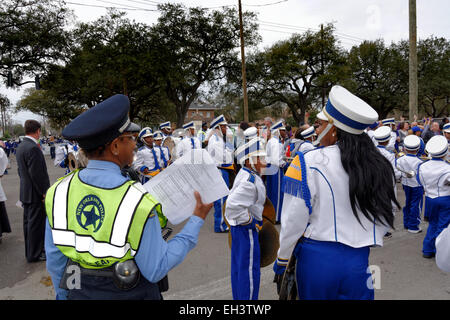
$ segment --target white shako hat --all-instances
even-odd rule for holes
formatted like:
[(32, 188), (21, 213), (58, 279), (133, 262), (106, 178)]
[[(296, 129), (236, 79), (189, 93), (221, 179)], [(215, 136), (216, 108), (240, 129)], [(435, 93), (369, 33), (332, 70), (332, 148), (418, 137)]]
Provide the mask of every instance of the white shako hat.
[(248, 159), (253, 156), (266, 156), (266, 154), (264, 140), (258, 137), (251, 140), (240, 147), (236, 150), (236, 158), (238, 163), (243, 166), (244, 163), (246, 159)]
[(409, 151), (415, 151), (419, 149), (420, 147), (420, 139), (418, 136), (414, 135), (409, 135), (405, 137), (403, 143), (404, 148)]
[(448, 123), (443, 126), (443, 131), (447, 133), (450, 133), (450, 123)]
[(141, 141), (145, 141), (143, 139), (150, 136), (153, 136), (153, 133), (151, 129), (152, 128), (146, 127), (144, 128), (140, 131), (140, 132), (138, 136)]
[(248, 127), (244, 132), (244, 134), (246, 141), (250, 140), (257, 137), (257, 128), (255, 127)]
[(390, 127), (388, 126), (381, 126), (374, 131), (374, 135), (375, 139), (379, 142), (385, 142), (390, 140), (392, 131)]
[(278, 129), (279, 130), (286, 130), (286, 128), (285, 128), (282, 120), (279, 121), (273, 125), (272, 126), (270, 129), (272, 132)]
[(388, 119), (383, 119), (382, 122), (383, 125), (390, 125), (394, 124), (395, 126), (395, 118), (386, 118)]
[(153, 135), (154, 140), (161, 140), (163, 139), (163, 135), (161, 131), (155, 131)]
[(302, 131), (301, 134), (304, 139), (308, 138), (314, 135), (315, 135), (315, 128), (312, 126), (308, 128), (307, 129)]
[(183, 125), (183, 129), (188, 130), (186, 129), (194, 128), (194, 121), (191, 121)]
[(219, 125), (224, 124), (222, 125), (226, 125), (228, 124), (223, 114), (214, 119), (210, 124), (210, 128), (213, 129), (217, 127)]
[(441, 135), (434, 135), (427, 143), (425, 149), (430, 156), (439, 158), (445, 156), (448, 152), (448, 143), (447, 138)]
[(366, 128), (378, 120), (378, 114), (370, 105), (341, 86), (335, 84), (332, 88), (329, 94), (329, 98), (326, 106), (317, 116), (319, 119), (327, 121), (342, 130), (352, 134), (362, 134)]
[(166, 121), (168, 122), (161, 123), (159, 126), (160, 131), (161, 130), (165, 128), (167, 129), (171, 129), (171, 125), (170, 121)]

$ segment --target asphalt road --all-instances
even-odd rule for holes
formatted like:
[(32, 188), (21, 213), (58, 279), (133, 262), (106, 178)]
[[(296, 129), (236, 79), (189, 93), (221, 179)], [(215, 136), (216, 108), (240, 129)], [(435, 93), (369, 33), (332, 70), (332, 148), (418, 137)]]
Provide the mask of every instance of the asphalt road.
[[(402, 211), (397, 214), (392, 238), (386, 240), (382, 248), (371, 249), (370, 264), (378, 275), (375, 293), (375, 300), (421, 299), (430, 300), (450, 300), (450, 275), (439, 270), (434, 259), (423, 259), (421, 253), (422, 244), (427, 226), (427, 222), (422, 222), (421, 226), (424, 232), (417, 234), (412, 234), (405, 231), (402, 225)], [(232, 300), (230, 277), (230, 250), (227, 243), (227, 234), (217, 234), (213, 232), (213, 216), (210, 212), (200, 234), (198, 244), (188, 255), (183, 262), (169, 273), (169, 291), (163, 294), (165, 299), (190, 300)], [(22, 224), (23, 218), (23, 210), (15, 206), (18, 200), (19, 182), (15, 157), (11, 156), (11, 168), (8, 175), (3, 176), (1, 182), (7, 196), (6, 206), (13, 233), (4, 234), (3, 242), (0, 246), (0, 300), (37, 300), (54, 299), (54, 292), (44, 262), (36, 263), (27, 263), (24, 254), (24, 244)], [(262, 268), (260, 292), (259, 299), (264, 300), (278, 300), (271, 266)], [(64, 169), (54, 167), (52, 160), (46, 155), (47, 165), (51, 183), (64, 174)], [(405, 203), (402, 187), (397, 185), (400, 204)], [(181, 229), (181, 225), (173, 228), (175, 232)]]

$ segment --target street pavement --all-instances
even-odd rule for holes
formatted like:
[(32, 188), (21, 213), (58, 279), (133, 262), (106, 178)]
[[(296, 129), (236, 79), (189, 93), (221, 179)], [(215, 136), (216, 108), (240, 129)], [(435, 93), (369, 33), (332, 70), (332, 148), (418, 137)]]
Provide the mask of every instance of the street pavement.
[[(395, 228), (392, 232), (392, 238), (385, 240), (383, 247), (371, 249), (370, 264), (376, 275), (375, 288), (375, 300), (408, 300), (412, 299), (439, 300), (450, 300), (450, 275), (439, 270), (434, 259), (422, 259), (421, 249), (427, 226), (426, 222), (421, 222), (422, 233), (412, 234), (403, 229), (402, 222), (403, 218), (401, 210), (396, 215)], [(197, 246), (190, 252), (182, 263), (169, 272), (169, 291), (163, 294), (165, 300), (231, 300), (230, 264), (231, 260), (227, 234), (218, 234), (213, 232), (213, 215), (211, 211), (201, 230)], [(3, 242), (0, 246), (0, 300), (51, 300), (55, 297), (53, 288), (47, 272), (45, 262), (27, 263), (24, 255), (23, 222), (23, 211), (15, 205), (19, 197), (19, 181), (15, 158), (12, 154), (10, 172), (2, 178), (1, 182), (7, 196), (6, 207), (11, 224), (12, 232), (3, 236)], [(277, 300), (276, 287), (273, 281), (272, 265), (261, 269), (261, 281), (259, 299), (264, 300)], [(47, 153), (46, 160), (51, 184), (64, 174), (64, 169), (55, 167)], [(404, 205), (404, 195), (401, 185), (397, 185), (400, 204)], [(174, 234), (182, 228), (182, 224), (174, 227)]]

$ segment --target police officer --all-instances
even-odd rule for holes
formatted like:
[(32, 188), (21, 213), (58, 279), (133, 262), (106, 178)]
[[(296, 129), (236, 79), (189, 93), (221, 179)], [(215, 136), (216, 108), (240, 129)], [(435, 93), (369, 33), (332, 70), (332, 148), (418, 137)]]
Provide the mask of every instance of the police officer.
[[(162, 213), (160, 204), (145, 190), (139, 182), (132, 182), (122, 175), (120, 169), (132, 162), (137, 136), (128, 116), (129, 108), (129, 98), (120, 94), (109, 98), (75, 118), (62, 132), (63, 136), (71, 140), (76, 140), (89, 158), (89, 163), (85, 169), (75, 171), (57, 181), (47, 192), (45, 202), (47, 215), (45, 245), (47, 256), (47, 269), (51, 276), (58, 299), (162, 299), (157, 282), (166, 276), (169, 270), (182, 262), (188, 252), (196, 245), (199, 231), (212, 204), (203, 204), (199, 192), (195, 193), (197, 201), (193, 214), (180, 233), (166, 243), (161, 235), (161, 228), (158, 217)], [(80, 275), (79, 286), (73, 285), (66, 276), (73, 273), (74, 267)]]

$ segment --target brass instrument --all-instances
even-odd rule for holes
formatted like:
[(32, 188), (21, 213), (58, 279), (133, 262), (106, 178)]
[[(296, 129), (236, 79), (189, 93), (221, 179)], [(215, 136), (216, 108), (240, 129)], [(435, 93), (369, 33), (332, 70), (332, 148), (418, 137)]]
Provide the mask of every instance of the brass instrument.
[(71, 171), (75, 171), (73, 170), (84, 168), (87, 166), (88, 160), (84, 153), (85, 152), (79, 151), (75, 152), (72, 152), (68, 153), (67, 157), (68, 161), (68, 166), (70, 170)]

